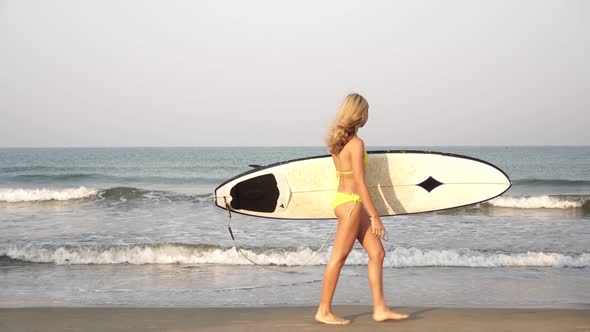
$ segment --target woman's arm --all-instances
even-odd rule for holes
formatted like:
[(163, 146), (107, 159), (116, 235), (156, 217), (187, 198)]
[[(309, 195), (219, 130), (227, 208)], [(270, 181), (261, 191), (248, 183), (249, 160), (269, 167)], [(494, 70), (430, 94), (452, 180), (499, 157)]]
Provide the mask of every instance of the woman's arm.
[(380, 237), (384, 236), (384, 230), (383, 225), (369, 193), (368, 187), (365, 180), (365, 171), (364, 158), (365, 152), (364, 143), (358, 136), (357, 139), (352, 142), (351, 147), (351, 159), (353, 175), (355, 181), (358, 185), (359, 196), (371, 219), (372, 230), (375, 235)]
[(364, 153), (365, 153), (364, 143), (361, 139), (357, 137), (352, 143), (350, 153), (351, 153), (352, 173), (355, 181), (358, 185), (358, 193), (367, 211), (371, 217), (379, 216), (370, 196), (366, 183), (365, 178)]

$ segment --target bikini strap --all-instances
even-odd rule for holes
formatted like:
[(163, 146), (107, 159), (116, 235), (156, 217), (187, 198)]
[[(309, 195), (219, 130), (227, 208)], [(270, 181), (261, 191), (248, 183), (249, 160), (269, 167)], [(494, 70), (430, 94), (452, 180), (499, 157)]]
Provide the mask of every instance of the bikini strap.
[[(343, 174), (352, 174), (353, 172), (352, 170), (348, 171), (340, 171), (336, 170), (336, 173), (338, 177)], [(340, 164), (339, 160), (339, 156), (337, 154), (336, 156), (338, 161), (337, 163), (338, 168), (340, 168), (339, 164)]]
[[(332, 186), (334, 189), (332, 195), (332, 203), (335, 199), (337, 190), (338, 190), (340, 179), (340, 175), (338, 171), (336, 169), (334, 180)], [(337, 154), (336, 156), (338, 160), (338, 165), (339, 163), (339, 159)]]

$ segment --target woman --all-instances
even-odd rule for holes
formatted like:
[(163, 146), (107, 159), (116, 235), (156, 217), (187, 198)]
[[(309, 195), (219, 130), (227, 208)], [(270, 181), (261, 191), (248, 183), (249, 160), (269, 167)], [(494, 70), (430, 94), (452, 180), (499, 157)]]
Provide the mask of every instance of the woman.
[(325, 271), (321, 299), (315, 318), (319, 322), (329, 324), (347, 324), (351, 322), (334, 314), (331, 309), (331, 304), (341, 269), (356, 239), (360, 242), (369, 255), (368, 270), (368, 276), (374, 304), (373, 319), (377, 321), (405, 319), (409, 316), (391, 311), (385, 303), (383, 294), (382, 279), (383, 262), (385, 253), (381, 241), (385, 231), (382, 223), (371, 199), (365, 180), (365, 166), (368, 161), (368, 156), (365, 151), (363, 141), (356, 135), (359, 128), (364, 126), (368, 119), (368, 102), (358, 94), (351, 94), (346, 97), (328, 134), (326, 141), (336, 168), (336, 174), (340, 181), (334, 196), (333, 207), (338, 220), (338, 226), (330, 259)]

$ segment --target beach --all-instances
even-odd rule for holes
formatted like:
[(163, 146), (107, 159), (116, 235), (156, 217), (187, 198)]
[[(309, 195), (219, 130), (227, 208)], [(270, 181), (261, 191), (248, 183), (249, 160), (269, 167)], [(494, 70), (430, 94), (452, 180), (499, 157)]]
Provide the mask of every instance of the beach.
[(582, 332), (590, 331), (590, 308), (568, 309), (557, 309), (479, 308), (449, 308), (431, 307), (393, 308), (397, 311), (410, 314), (410, 318), (403, 321), (374, 322), (371, 317), (372, 309), (368, 306), (336, 306), (334, 310), (344, 317), (353, 321), (349, 326), (331, 326), (318, 323), (313, 320), (316, 307), (306, 306), (294, 307), (173, 308), (66, 308), (62, 307), (36, 308), (8, 308), (0, 309), (0, 331), (64, 331), (75, 330), (90, 331), (265, 331), (333, 331), (337, 329), (348, 331), (438, 331), (442, 332), (487, 331)]
[[(590, 67), (590, 1), (289, 1), (0, 1), (2, 53), (0, 69), (0, 332), (25, 331), (324, 331), (517, 332), (590, 332)], [(319, 303), (332, 305), (334, 314), (352, 322), (345, 326), (325, 325), (314, 320)], [(373, 303), (410, 315), (402, 321), (374, 322)], [(359, 221), (355, 213), (364, 212), (372, 219)], [(338, 279), (331, 272), (338, 262)]]

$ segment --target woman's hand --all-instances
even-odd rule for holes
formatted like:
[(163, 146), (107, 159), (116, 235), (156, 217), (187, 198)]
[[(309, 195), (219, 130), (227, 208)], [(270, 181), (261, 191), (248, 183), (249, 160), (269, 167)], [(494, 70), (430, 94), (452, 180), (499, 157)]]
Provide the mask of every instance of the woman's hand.
[(374, 217), (370, 217), (371, 223), (372, 231), (374, 235), (379, 237), (384, 238), (386, 233), (382, 222), (379, 216), (372, 216)]

